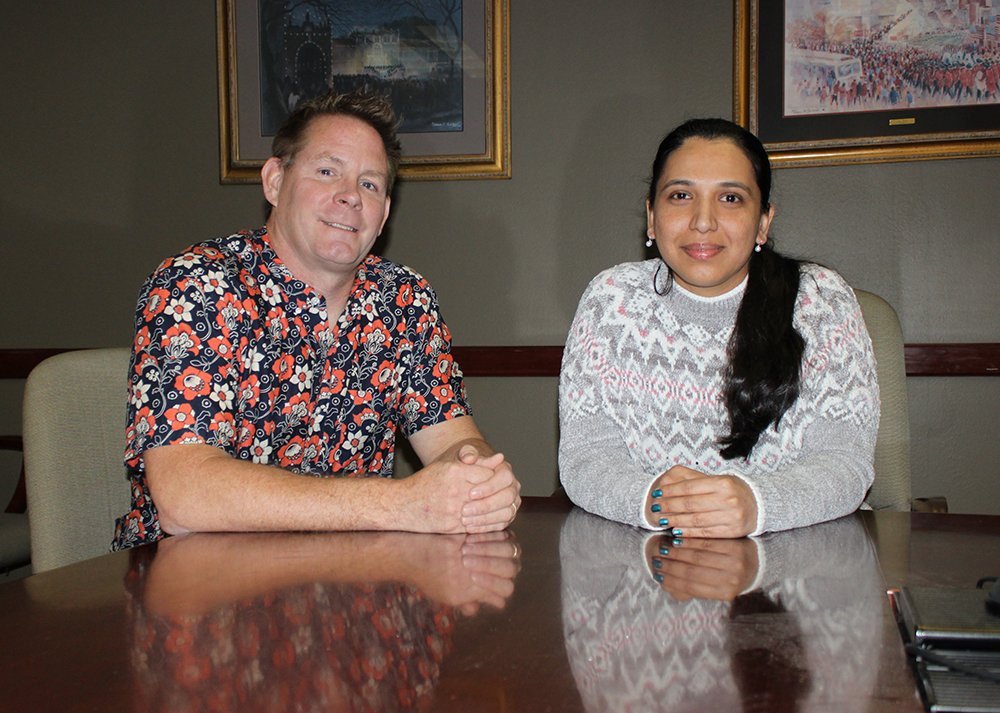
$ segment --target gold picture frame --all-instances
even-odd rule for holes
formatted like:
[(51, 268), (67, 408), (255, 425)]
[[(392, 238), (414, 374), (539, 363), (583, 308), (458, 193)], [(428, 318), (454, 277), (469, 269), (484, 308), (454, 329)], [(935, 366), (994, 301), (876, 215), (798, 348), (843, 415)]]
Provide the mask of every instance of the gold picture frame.
[[(409, 180), (509, 179), (511, 174), (509, 79), (509, 0), (475, 0), (463, 3), (463, 130), (399, 135), (404, 149), (398, 177)], [(270, 154), (270, 137), (262, 134), (259, 74), (260, 59), (257, 38), (257, 0), (217, 0), (219, 117), (220, 133), (220, 184), (251, 184), (260, 182), (260, 169)]]
[(803, 5), (803, 0), (734, 0), (734, 120), (758, 136), (766, 146), (774, 168), (983, 157), (1000, 155), (1000, 101), (986, 105), (920, 108), (903, 107), (904, 101), (899, 99), (900, 107), (873, 111), (831, 111), (827, 115), (796, 116), (785, 113), (785, 74), (787, 61), (784, 32), (791, 5)]

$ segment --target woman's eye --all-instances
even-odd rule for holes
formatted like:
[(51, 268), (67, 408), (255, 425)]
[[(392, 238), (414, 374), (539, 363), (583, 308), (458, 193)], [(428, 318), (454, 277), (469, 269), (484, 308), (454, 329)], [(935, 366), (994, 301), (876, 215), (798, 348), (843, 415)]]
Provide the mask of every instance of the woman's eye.
[(675, 200), (683, 200), (689, 198), (689, 194), (685, 192), (681, 191), (676, 191), (671, 193), (669, 197)]
[(722, 197), (722, 201), (729, 203), (737, 203), (742, 201), (742, 197), (738, 195), (734, 194), (727, 194)]

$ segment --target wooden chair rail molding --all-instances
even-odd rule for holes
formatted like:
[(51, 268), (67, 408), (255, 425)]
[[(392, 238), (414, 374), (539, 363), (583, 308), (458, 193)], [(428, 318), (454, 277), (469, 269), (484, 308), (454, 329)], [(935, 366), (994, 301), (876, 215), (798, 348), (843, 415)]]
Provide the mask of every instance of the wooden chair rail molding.
[[(453, 353), (464, 374), (471, 377), (557, 377), (559, 373), (563, 346), (454, 346)], [(906, 371), (907, 376), (1000, 376), (1000, 343), (943, 343), (939, 344), (909, 344), (904, 347)], [(0, 349), (0, 379), (25, 379), (35, 366), (48, 357), (73, 349), (51, 349)]]

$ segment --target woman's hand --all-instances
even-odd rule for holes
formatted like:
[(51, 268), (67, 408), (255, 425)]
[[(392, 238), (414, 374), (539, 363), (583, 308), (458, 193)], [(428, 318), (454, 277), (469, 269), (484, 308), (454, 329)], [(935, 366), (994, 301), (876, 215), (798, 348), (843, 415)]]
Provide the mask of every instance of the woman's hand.
[(744, 592), (756, 578), (759, 565), (756, 543), (748, 539), (728, 540), (690, 539), (679, 544), (670, 536), (650, 537), (646, 547), (647, 564), (653, 577), (660, 585), (663, 590), (679, 601), (697, 598), (730, 601)]
[(679, 464), (669, 469), (655, 481), (647, 497), (646, 508), (646, 519), (653, 527), (668, 527), (674, 536), (702, 538), (737, 538), (746, 536), (756, 529), (757, 505), (750, 487), (742, 479), (728, 475), (710, 476)]

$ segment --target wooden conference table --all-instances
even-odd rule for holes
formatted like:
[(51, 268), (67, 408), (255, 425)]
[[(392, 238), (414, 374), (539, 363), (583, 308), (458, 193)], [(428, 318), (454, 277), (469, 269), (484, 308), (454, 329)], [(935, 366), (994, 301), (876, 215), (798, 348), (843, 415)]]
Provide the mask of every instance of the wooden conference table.
[[(886, 590), (905, 585), (971, 587), (1000, 564), (1000, 517), (870, 512), (710, 552), (696, 542), (649, 541), (646, 534), (573, 510), (561, 499), (528, 498), (514, 525), (514, 537), (463, 548), (462, 538), (397, 534), (195, 535), (79, 563), (0, 586), (0, 710), (5, 711), (683, 711), (742, 710), (919, 711), (923, 710), (896, 628)], [(753, 592), (730, 601), (687, 597), (696, 580), (702, 594), (725, 595), (748, 578), (756, 580)], [(653, 581), (650, 554), (661, 560), (664, 584)], [(473, 603), (478, 600), (505, 602), (503, 609)], [(470, 567), (492, 573), (468, 577)]]

